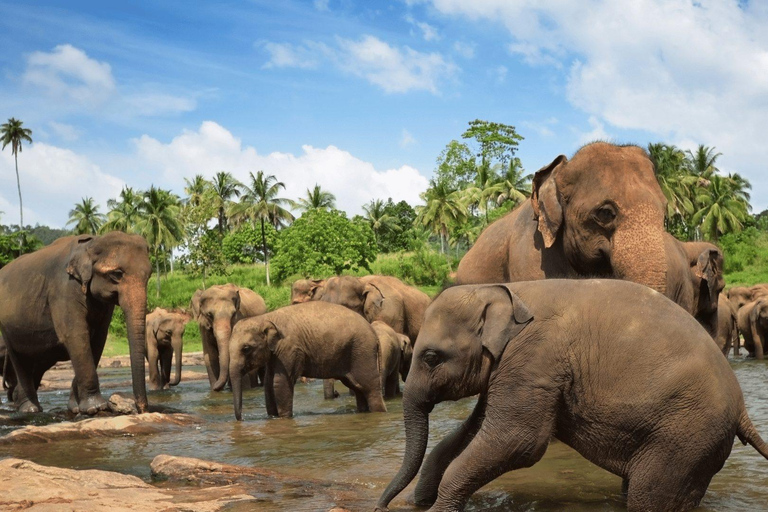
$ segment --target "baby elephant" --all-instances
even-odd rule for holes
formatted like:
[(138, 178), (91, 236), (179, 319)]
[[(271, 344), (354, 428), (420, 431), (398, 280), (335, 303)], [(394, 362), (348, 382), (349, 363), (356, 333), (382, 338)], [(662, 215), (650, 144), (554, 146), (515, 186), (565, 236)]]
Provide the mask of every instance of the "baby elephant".
[(381, 510), (412, 481), (422, 464), (429, 435), (429, 415), (436, 403), (480, 394), (475, 410), (461, 426), (436, 445), (423, 465), (414, 498), (418, 505), (432, 505), (431, 511), (459, 511), (475, 491), (507, 471), (531, 466), (542, 458), (553, 435), (595, 464), (623, 478), (629, 512), (681, 512), (697, 507), (713, 477), (723, 466), (737, 437), (768, 459), (768, 448), (748, 417), (737, 378), (709, 335), (692, 316), (660, 293), (638, 284), (617, 280), (551, 280), (495, 285), (457, 286), (446, 290), (429, 306), (417, 341), (403, 399), (406, 441), (403, 465), (382, 495), (376, 507)]
[(763, 297), (748, 303), (739, 309), (737, 314), (738, 324), (738, 329), (744, 337), (744, 347), (748, 350), (749, 354), (759, 360), (764, 359), (764, 355), (766, 339), (768, 332), (768, 298)]
[(266, 365), (265, 386), (265, 400), (269, 416), (292, 417), (294, 384), (301, 377), (338, 379), (355, 393), (358, 411), (387, 412), (383, 399), (378, 357), (378, 343), (375, 333), (363, 317), (345, 307), (325, 302), (306, 302), (284, 307), (263, 315), (242, 320), (235, 325), (230, 342), (230, 363), (229, 372), (233, 393), (236, 420), (242, 420), (242, 375), (254, 369)]
[(371, 325), (379, 342), (379, 357), (381, 369), (384, 398), (392, 398), (400, 394), (399, 380), (401, 376), (405, 382), (410, 367), (412, 352), (411, 344), (409, 338), (405, 335), (396, 333), (390, 326), (381, 321), (373, 321)]
[[(186, 325), (191, 319), (191, 315), (184, 312), (171, 311), (158, 307), (146, 316), (146, 332), (147, 358), (149, 365), (149, 378), (151, 387), (156, 390), (163, 389), (169, 386), (175, 386), (179, 384), (181, 376), (183, 338)], [(176, 371), (172, 381), (170, 376), (172, 359), (175, 355), (176, 361)]]

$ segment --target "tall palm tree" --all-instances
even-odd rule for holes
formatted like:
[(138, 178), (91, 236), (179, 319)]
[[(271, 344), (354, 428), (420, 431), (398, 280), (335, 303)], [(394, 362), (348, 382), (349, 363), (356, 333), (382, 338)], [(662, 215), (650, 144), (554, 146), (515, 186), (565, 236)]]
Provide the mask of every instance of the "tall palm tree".
[(441, 253), (445, 254), (445, 240), (448, 236), (450, 226), (464, 221), (467, 217), (467, 207), (462, 199), (459, 191), (453, 189), (444, 181), (432, 182), (430, 187), (422, 195), (425, 205), (417, 207), (417, 215), (415, 223), (427, 227), (435, 234), (440, 235), (441, 245)]
[(743, 192), (735, 190), (733, 182), (729, 178), (714, 174), (709, 177), (709, 186), (702, 189), (696, 198), (696, 202), (702, 206), (694, 215), (692, 220), (695, 226), (700, 224), (703, 233), (710, 239), (717, 242), (720, 235), (729, 232), (739, 232), (743, 227), (743, 223), (747, 218), (750, 207), (748, 202), (743, 197)]
[(317, 183), (312, 190), (308, 189), (306, 191), (306, 197), (298, 199), (299, 200), (291, 203), (292, 207), (303, 212), (315, 209), (319, 209), (326, 210), (335, 208), (335, 203), (336, 199), (334, 194), (322, 190), (320, 186)]
[(516, 205), (522, 202), (531, 195), (531, 185), (533, 174), (524, 174), (525, 171), (519, 158), (516, 157), (511, 159), (506, 171), (501, 178), (500, 188), (500, 192), (497, 198), (497, 204), (500, 205), (507, 201), (512, 201)]
[(184, 202), (193, 206), (198, 206), (203, 202), (205, 193), (211, 187), (211, 183), (206, 180), (202, 174), (196, 174), (193, 179), (184, 178), (186, 185), (183, 191), (188, 195)]
[(220, 233), (223, 234), (227, 227), (227, 219), (226, 212), (230, 205), (233, 197), (240, 197), (242, 185), (228, 172), (220, 172), (215, 175), (211, 185), (215, 204), (218, 214), (218, 228)]
[(654, 164), (657, 180), (662, 191), (667, 200), (667, 209), (666, 216), (668, 220), (678, 217), (688, 224), (695, 210), (694, 200), (699, 179), (690, 173), (685, 153), (675, 146), (661, 143), (648, 145), (649, 156)]
[(688, 150), (686, 152), (686, 158), (689, 171), (695, 175), (707, 179), (719, 170), (716, 166), (716, 160), (723, 154), (715, 152), (715, 148), (699, 144), (695, 152)]
[[(15, 167), (19, 199), (20, 221), (20, 230), (24, 230), (22, 197), (18, 167), (18, 155), (22, 150), (22, 142), (32, 143), (32, 130), (23, 127), (23, 122), (14, 118), (10, 118), (6, 123), (0, 126), (0, 140), (2, 140), (2, 151), (10, 143), (15, 160)], [(22, 244), (23, 242), (23, 234), (22, 236)]]
[(232, 205), (230, 212), (234, 220), (238, 222), (249, 220), (254, 223), (259, 222), (261, 227), (262, 243), (265, 264), (267, 285), (270, 286), (269, 261), (265, 227), (267, 223), (272, 224), (276, 229), (293, 220), (293, 215), (284, 207), (290, 204), (289, 200), (278, 197), (279, 191), (285, 188), (284, 183), (278, 181), (274, 175), (266, 175), (261, 170), (255, 175), (250, 173), (250, 186), (242, 185), (243, 192), (239, 203)]
[(110, 210), (107, 215), (107, 221), (101, 228), (102, 232), (114, 231), (133, 232), (140, 215), (139, 206), (143, 199), (142, 194), (127, 186), (120, 192), (119, 199), (111, 199), (106, 202)]
[(475, 178), (474, 185), (467, 189), (465, 193), (469, 202), (476, 205), (480, 211), (484, 213), (486, 226), (488, 223), (488, 219), (489, 203), (496, 201), (498, 196), (502, 191), (502, 187), (499, 178), (487, 162), (484, 159), (477, 170), (477, 174)]
[(379, 234), (383, 231), (389, 230), (398, 232), (403, 230), (396, 222), (396, 218), (386, 212), (386, 205), (380, 198), (372, 201), (368, 204), (363, 206), (365, 217), (370, 223), (375, 236), (376, 243), (378, 248)]
[(155, 257), (156, 265), (156, 292), (158, 299), (160, 294), (160, 254), (163, 250), (168, 251), (177, 246), (184, 236), (183, 227), (179, 219), (180, 209), (178, 197), (168, 191), (156, 188), (153, 184), (144, 194), (143, 200), (139, 205), (140, 218), (136, 226), (136, 231), (145, 238)]
[(76, 204), (74, 208), (69, 213), (70, 218), (66, 225), (75, 224), (74, 230), (75, 234), (96, 234), (104, 223), (106, 219), (105, 215), (98, 212), (99, 207), (90, 196), (82, 199), (81, 203)]

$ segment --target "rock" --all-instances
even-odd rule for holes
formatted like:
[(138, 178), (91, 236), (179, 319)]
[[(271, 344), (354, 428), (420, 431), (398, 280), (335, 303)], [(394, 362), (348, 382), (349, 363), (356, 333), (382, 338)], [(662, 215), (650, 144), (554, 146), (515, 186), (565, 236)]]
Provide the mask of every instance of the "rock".
[(210, 489), (160, 489), (144, 482), (137, 477), (108, 471), (64, 469), (40, 465), (20, 459), (7, 459), (0, 461), (0, 506), (1, 510), (20, 510), (38, 512), (62, 510), (98, 512), (112, 512), (125, 510), (145, 512), (161, 510), (165, 512), (178, 511), (213, 512), (238, 502), (253, 501), (252, 497), (235, 488), (221, 487)]
[(120, 368), (122, 365), (122, 361), (117, 359), (110, 362), (109, 367), (114, 368)]
[(0, 446), (12, 443), (47, 443), (65, 439), (74, 439), (100, 437), (114, 437), (125, 436), (130, 437), (149, 434), (157, 432), (201, 423), (201, 419), (195, 416), (184, 414), (166, 414), (154, 412), (127, 416), (99, 417), (72, 422), (64, 422), (42, 426), (27, 426), (16, 430), (0, 438)]
[(115, 414), (124, 415), (139, 414), (134, 399), (121, 396), (122, 395), (116, 393), (116, 394), (111, 395), (108, 401), (110, 410)]

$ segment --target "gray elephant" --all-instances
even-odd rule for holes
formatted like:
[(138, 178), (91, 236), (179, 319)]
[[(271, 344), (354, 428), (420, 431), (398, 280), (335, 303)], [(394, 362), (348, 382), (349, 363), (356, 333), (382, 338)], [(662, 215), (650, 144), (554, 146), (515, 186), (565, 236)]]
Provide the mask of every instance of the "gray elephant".
[(744, 338), (744, 347), (749, 353), (749, 355), (754, 357), (759, 360), (764, 359), (764, 354), (766, 339), (768, 332), (768, 297), (764, 297), (756, 300), (745, 305), (739, 309), (737, 315), (738, 329)]
[(374, 321), (370, 324), (377, 337), (379, 344), (379, 357), (381, 370), (384, 398), (392, 398), (400, 394), (399, 382), (401, 376), (404, 382), (407, 377), (412, 355), (412, 349), (410, 341), (406, 335), (396, 333), (386, 322)]
[(715, 340), (717, 345), (726, 357), (732, 346), (734, 357), (739, 355), (740, 343), (738, 331), (737, 313), (729, 299), (722, 293), (719, 295), (718, 312), (718, 332)]
[(355, 392), (358, 411), (387, 412), (382, 395), (378, 341), (374, 332), (365, 319), (342, 306), (314, 301), (284, 307), (260, 316), (243, 320), (234, 327), (231, 341), (230, 374), (236, 420), (242, 420), (242, 376), (253, 369), (266, 366), (264, 390), (267, 413), (271, 416), (292, 417), (294, 385), (300, 377), (338, 379)]
[(191, 308), (193, 315), (198, 323), (202, 339), (204, 359), (209, 378), (211, 389), (215, 391), (221, 391), (229, 381), (229, 347), (232, 330), (236, 323), (245, 318), (261, 315), (267, 312), (266, 304), (261, 296), (249, 289), (239, 287), (233, 284), (211, 286), (206, 290), (196, 290), (191, 302)]
[(757, 433), (746, 412), (741, 390), (731, 367), (699, 324), (673, 302), (650, 288), (622, 280), (545, 280), (499, 285), (459, 286), (445, 290), (429, 307), (415, 348), (403, 399), (406, 440), (403, 466), (380, 497), (377, 508), (381, 510), (412, 481), (422, 464), (429, 435), (429, 414), (437, 403), (480, 394), (471, 417), (434, 447), (423, 466), (414, 497), (418, 505), (432, 505), (431, 511), (461, 511), (471, 494), (503, 473), (535, 464), (544, 454), (552, 437), (559, 439), (593, 463), (623, 478), (629, 512), (687, 511), (699, 505), (712, 477), (720, 470), (731, 451), (735, 437), (751, 445), (768, 460), (768, 447)]
[[(192, 319), (191, 315), (182, 311), (172, 311), (158, 307), (146, 316), (146, 334), (147, 360), (149, 364), (149, 379), (151, 387), (156, 390), (163, 389), (169, 386), (175, 386), (179, 384), (181, 377), (183, 342), (186, 324)], [(174, 356), (176, 360), (176, 370), (173, 379), (171, 379), (171, 366)]]
[(292, 282), (291, 293), (291, 304), (295, 304), (309, 301), (310, 300), (318, 300), (319, 298), (325, 283), (324, 279), (300, 279)]
[(101, 236), (87, 235), (64, 237), (33, 253), (22, 256), (0, 269), (0, 327), (18, 383), (17, 403), (21, 412), (38, 412), (42, 410), (37, 397), (36, 388), (43, 373), (58, 360), (71, 359), (75, 375), (68, 406), (71, 411), (92, 414), (107, 409), (107, 402), (101, 394), (96, 369), (104, 347), (114, 307), (118, 305), (124, 310), (130, 351), (133, 390), (138, 410), (143, 413), (147, 408), (144, 359), (145, 343), (146, 286), (151, 270), (147, 243), (141, 236), (112, 232)]
[(768, 296), (768, 285), (764, 284), (759, 284), (748, 287), (740, 286), (731, 287), (727, 292), (727, 296), (736, 310), (737, 311), (746, 304), (763, 297)]

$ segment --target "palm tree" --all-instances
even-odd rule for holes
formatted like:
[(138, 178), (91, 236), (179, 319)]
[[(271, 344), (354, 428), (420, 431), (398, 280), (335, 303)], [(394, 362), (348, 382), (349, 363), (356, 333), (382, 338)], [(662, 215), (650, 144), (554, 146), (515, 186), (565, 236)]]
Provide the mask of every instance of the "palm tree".
[[(18, 167), (18, 155), (22, 150), (22, 142), (32, 143), (32, 130), (23, 127), (23, 122), (14, 118), (10, 118), (7, 123), (0, 125), (0, 140), (2, 140), (2, 151), (10, 143), (15, 160), (15, 166), (19, 198), (20, 220), (20, 230), (24, 230), (22, 197), (20, 185), (20, 181)], [(23, 234), (21, 243), (23, 244)]]
[(707, 179), (719, 170), (715, 165), (716, 161), (721, 155), (721, 153), (715, 153), (715, 148), (699, 144), (695, 152), (688, 150), (686, 152), (686, 161), (689, 171), (695, 175)]
[(441, 253), (445, 253), (445, 240), (448, 236), (450, 226), (464, 221), (467, 216), (467, 208), (461, 197), (460, 192), (451, 188), (445, 181), (433, 182), (430, 187), (422, 195), (425, 205), (417, 207), (417, 216), (415, 222), (429, 228), (435, 234), (440, 235), (441, 245)]
[(663, 194), (667, 200), (667, 209), (666, 216), (669, 221), (677, 216), (684, 222), (688, 224), (695, 210), (693, 202), (696, 194), (695, 188), (699, 181), (697, 177), (690, 174), (685, 153), (673, 145), (659, 143), (648, 145), (649, 155), (655, 167), (656, 177)]
[(140, 218), (136, 226), (136, 231), (144, 237), (155, 257), (156, 265), (156, 292), (158, 299), (160, 294), (160, 254), (163, 250), (168, 251), (177, 245), (184, 238), (184, 230), (179, 218), (180, 209), (178, 197), (168, 191), (156, 188), (153, 184), (144, 194), (143, 200), (139, 205)]
[(516, 205), (522, 202), (531, 195), (531, 185), (533, 174), (524, 174), (525, 171), (519, 158), (516, 157), (511, 159), (505, 174), (501, 177), (500, 192), (496, 199), (499, 206), (507, 201), (512, 201)]
[(709, 186), (702, 190), (696, 197), (696, 202), (702, 206), (694, 215), (692, 220), (695, 226), (700, 224), (703, 233), (716, 243), (721, 234), (741, 231), (743, 224), (747, 217), (750, 208), (749, 204), (743, 197), (744, 191), (735, 189), (732, 179), (715, 174), (709, 177)]
[(240, 197), (242, 185), (229, 173), (224, 172), (220, 172), (215, 175), (211, 186), (214, 193), (214, 200), (216, 208), (218, 212), (218, 228), (220, 233), (223, 234), (227, 227), (227, 221), (226, 212), (230, 205), (232, 197)]
[(320, 186), (317, 183), (312, 190), (308, 189), (306, 191), (306, 197), (298, 199), (298, 201), (290, 203), (292, 207), (303, 212), (315, 209), (319, 209), (326, 210), (335, 208), (335, 203), (336, 199), (334, 194), (322, 190)]
[(107, 215), (107, 221), (101, 228), (102, 232), (116, 231), (131, 232), (135, 231), (135, 226), (139, 218), (139, 206), (142, 200), (142, 195), (126, 185), (120, 193), (119, 199), (111, 199), (107, 201), (107, 205), (110, 209)]
[(74, 209), (70, 210), (69, 214), (70, 218), (66, 225), (75, 224), (74, 230), (75, 234), (96, 234), (104, 223), (106, 219), (105, 215), (98, 212), (99, 207), (90, 196), (82, 199), (81, 203), (76, 204)]
[(205, 193), (211, 187), (211, 183), (206, 180), (203, 175), (197, 173), (192, 180), (184, 178), (186, 185), (183, 191), (188, 195), (184, 202), (193, 206), (198, 206), (203, 202)]
[(486, 161), (483, 161), (477, 171), (474, 185), (466, 190), (465, 193), (469, 202), (476, 205), (485, 217), (485, 225), (488, 225), (488, 219), (489, 203), (497, 200), (498, 195), (502, 192), (502, 186), (497, 175)]
[(386, 205), (381, 199), (372, 200), (369, 204), (362, 207), (366, 214), (365, 218), (369, 221), (375, 236), (376, 243), (378, 248), (379, 233), (383, 231), (390, 230), (398, 232), (403, 230), (396, 222), (396, 218), (386, 212)]
[(278, 181), (274, 175), (266, 175), (260, 170), (256, 175), (249, 173), (251, 182), (250, 187), (242, 184), (243, 192), (239, 202), (231, 206), (231, 215), (236, 221), (240, 222), (247, 219), (254, 223), (259, 222), (261, 227), (262, 243), (265, 264), (267, 285), (270, 286), (269, 262), (266, 237), (265, 224), (269, 223), (278, 228), (293, 220), (293, 215), (282, 206), (290, 204), (289, 200), (277, 196), (281, 188), (285, 188), (284, 183)]

